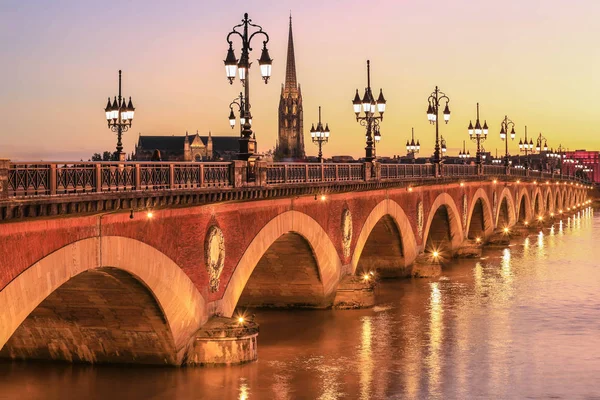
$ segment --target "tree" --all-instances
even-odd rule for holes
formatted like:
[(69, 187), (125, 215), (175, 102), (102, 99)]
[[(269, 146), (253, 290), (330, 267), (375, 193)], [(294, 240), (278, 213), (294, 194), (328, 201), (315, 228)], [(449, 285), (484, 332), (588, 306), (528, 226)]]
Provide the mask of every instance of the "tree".
[(98, 153), (94, 153), (91, 159), (91, 161), (118, 161), (117, 153), (116, 152), (104, 151), (102, 154)]

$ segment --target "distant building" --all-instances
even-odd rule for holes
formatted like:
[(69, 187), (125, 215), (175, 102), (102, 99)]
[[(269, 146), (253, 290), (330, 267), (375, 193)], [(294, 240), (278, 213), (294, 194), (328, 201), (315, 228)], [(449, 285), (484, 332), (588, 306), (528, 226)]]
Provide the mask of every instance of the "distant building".
[[(576, 150), (574, 151), (568, 151), (563, 154), (563, 172), (575, 175), (577, 169), (576, 165), (578, 164), (592, 170), (584, 173), (593, 183), (600, 183), (600, 153), (596, 151)], [(565, 160), (572, 160), (575, 162), (570, 162)]]
[(214, 136), (210, 133), (206, 136), (200, 136), (197, 132), (194, 136), (187, 133), (182, 136), (152, 136), (140, 135), (132, 158), (137, 161), (203, 161), (234, 160), (239, 150), (239, 136)]
[(337, 156), (333, 156), (331, 157), (331, 161), (335, 163), (350, 163), (355, 161), (353, 157), (348, 155), (339, 155)]
[(301, 89), (297, 82), (296, 73), (294, 48), (292, 30), (292, 21), (290, 16), (289, 34), (288, 43), (286, 73), (285, 82), (282, 86), (279, 107), (279, 121), (278, 140), (275, 155), (278, 160), (291, 159), (297, 160), (304, 159), (305, 155), (303, 129), (303, 110)]

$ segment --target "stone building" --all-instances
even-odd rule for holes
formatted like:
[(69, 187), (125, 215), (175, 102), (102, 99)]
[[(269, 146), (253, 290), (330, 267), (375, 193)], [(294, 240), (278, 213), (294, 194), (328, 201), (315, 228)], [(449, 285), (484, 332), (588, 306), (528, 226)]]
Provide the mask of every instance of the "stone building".
[(197, 133), (194, 135), (190, 135), (186, 134), (181, 136), (152, 136), (140, 135), (132, 159), (139, 161), (205, 161), (234, 160), (239, 150), (239, 136), (213, 136), (210, 131), (207, 136), (202, 136)]
[(279, 107), (279, 119), (278, 140), (276, 150), (276, 158), (280, 160), (287, 159), (303, 159), (305, 155), (303, 129), (303, 110), (301, 89), (297, 82), (296, 73), (294, 48), (292, 30), (292, 21), (290, 16), (286, 71), (285, 83), (282, 86)]

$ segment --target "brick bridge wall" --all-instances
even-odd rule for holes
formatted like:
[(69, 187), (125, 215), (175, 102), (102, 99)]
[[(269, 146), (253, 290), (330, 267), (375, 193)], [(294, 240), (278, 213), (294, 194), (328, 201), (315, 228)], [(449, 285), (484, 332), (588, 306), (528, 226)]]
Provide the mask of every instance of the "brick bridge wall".
[[(84, 272), (104, 267), (114, 267), (127, 272), (143, 283), (163, 312), (172, 342), (165, 344), (163, 332), (157, 327), (140, 354), (148, 350), (174, 348), (174, 355), (162, 359), (177, 365), (183, 361), (190, 338), (213, 315), (232, 316), (241, 296), (244, 304), (256, 304), (263, 288), (268, 304), (276, 304), (278, 296), (288, 297), (280, 303), (324, 305), (333, 295), (342, 277), (362, 269), (403, 270), (427, 249), (428, 238), (439, 237), (441, 231), (448, 231), (446, 243), (429, 243), (433, 246), (443, 245), (450, 251), (455, 251), (469, 235), (467, 227), (479, 226), (478, 235), (487, 236), (504, 225), (512, 226), (520, 219), (534, 219), (534, 204), (538, 200), (539, 214), (558, 213), (557, 207), (572, 208), (586, 199), (586, 190), (572, 185), (510, 181), (498, 182), (489, 180), (330, 194), (323, 200), (311, 196), (219, 203), (203, 206), (155, 209), (151, 218), (138, 211), (131, 220), (128, 212), (121, 212), (58, 218), (36, 218), (0, 224), (0, 349), (22, 323), (49, 295), (66, 282)], [(214, 225), (222, 231), (224, 253), (223, 268), (214, 291), (210, 290), (210, 278), (207, 268), (207, 234)], [(298, 254), (291, 260), (272, 250), (286, 249), (292, 243), (298, 244)], [(387, 240), (389, 253), (372, 242)], [(21, 328), (32, 331), (32, 324), (29, 319)], [(262, 265), (256, 275), (251, 275), (257, 264)]]

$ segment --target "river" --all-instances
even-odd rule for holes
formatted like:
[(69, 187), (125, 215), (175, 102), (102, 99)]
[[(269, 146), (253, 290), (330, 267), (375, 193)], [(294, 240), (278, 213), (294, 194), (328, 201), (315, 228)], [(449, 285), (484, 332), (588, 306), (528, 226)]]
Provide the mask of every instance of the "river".
[(486, 249), (481, 259), (453, 261), (437, 279), (382, 281), (377, 290), (378, 305), (372, 309), (348, 311), (320, 310), (293, 311), (256, 310), (256, 317), (261, 326), (259, 337), (259, 361), (241, 366), (218, 368), (169, 368), (90, 366), (29, 362), (0, 364), (0, 399), (241, 399), (549, 399), (600, 399), (600, 242), (593, 237), (600, 234), (600, 218), (591, 209), (548, 233), (515, 240), (508, 249)]

